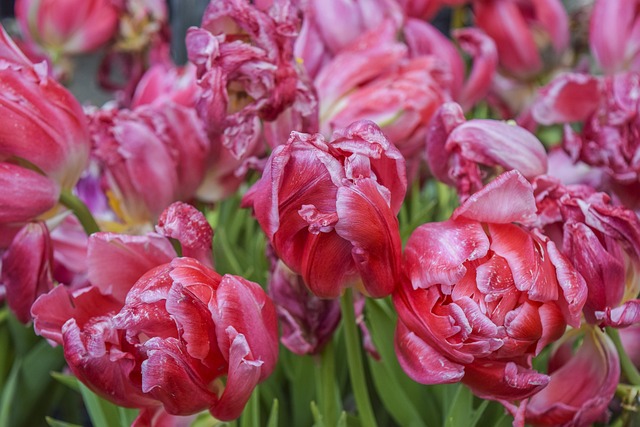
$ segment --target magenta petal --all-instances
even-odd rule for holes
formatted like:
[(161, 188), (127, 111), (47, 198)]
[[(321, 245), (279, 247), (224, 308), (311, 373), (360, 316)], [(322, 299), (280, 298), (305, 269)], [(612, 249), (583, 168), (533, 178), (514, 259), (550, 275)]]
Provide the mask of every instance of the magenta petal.
[(193, 366), (197, 362), (189, 356), (186, 350), (176, 338), (163, 339), (155, 337), (145, 343), (144, 347), (147, 353), (147, 359), (143, 361), (141, 366), (142, 374), (141, 390), (145, 393), (162, 402), (167, 412), (173, 415), (188, 415), (205, 409), (216, 402), (217, 398), (215, 391), (210, 390)]
[(463, 50), (471, 55), (473, 59), (471, 70), (459, 97), (459, 101), (464, 110), (468, 110), (477, 102), (485, 97), (491, 86), (491, 82), (498, 66), (498, 54), (495, 42), (480, 29), (471, 27), (454, 30), (453, 35), (460, 45)]
[(423, 384), (435, 384), (454, 383), (460, 381), (464, 374), (465, 370), (464, 366), (460, 364), (454, 363), (440, 354), (407, 328), (402, 322), (398, 322), (394, 341), (396, 354), (399, 362), (404, 371), (414, 380)]
[(426, 141), (426, 154), (430, 170), (437, 179), (447, 184), (454, 185), (455, 181), (449, 175), (451, 153), (447, 150), (446, 145), (449, 136), (455, 129), (466, 121), (462, 108), (458, 103), (451, 102), (449, 103), (444, 103), (436, 112), (431, 120)]
[(455, 210), (451, 218), (455, 219), (461, 217), (487, 223), (505, 224), (515, 222), (526, 224), (534, 220), (537, 209), (531, 185), (518, 171), (511, 171), (501, 174), (479, 191), (472, 195), (459, 207)]
[(485, 256), (489, 248), (489, 241), (480, 223), (463, 219), (455, 221), (450, 220), (444, 222), (423, 224), (414, 231), (406, 244), (405, 253), (405, 269), (415, 289), (420, 288), (427, 288), (433, 285), (440, 284), (451, 286), (458, 282), (466, 273), (465, 261), (472, 261)]
[(381, 193), (385, 189), (371, 179), (359, 179), (351, 186), (338, 188), (336, 204), (336, 210), (339, 218), (335, 228), (339, 236), (351, 242), (353, 248), (351, 252), (365, 289), (369, 296), (376, 298), (389, 295), (395, 287), (400, 270), (401, 252), (401, 245), (397, 218), (391, 210), (389, 203)]

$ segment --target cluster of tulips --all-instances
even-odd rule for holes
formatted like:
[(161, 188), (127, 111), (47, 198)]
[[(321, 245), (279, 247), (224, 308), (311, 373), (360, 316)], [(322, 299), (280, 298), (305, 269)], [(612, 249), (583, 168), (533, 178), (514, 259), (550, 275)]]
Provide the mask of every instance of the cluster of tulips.
[[(79, 389), (88, 409), (69, 422), (101, 424), (98, 408), (121, 407), (119, 423), (141, 426), (235, 425), (398, 426), (589, 426), (594, 424), (635, 425), (640, 399), (640, 0), (213, 0), (186, 36), (187, 64), (176, 64), (171, 60), (168, 6), (161, 0), (16, 0), (13, 32), (0, 32), (0, 308), (0, 337), (12, 359), (9, 371), (0, 370), (0, 421), (18, 423), (10, 407), (21, 401), (11, 393), (23, 372), (19, 351), (10, 349), (18, 321), (65, 357), (58, 379)], [(75, 60), (85, 54), (101, 55), (98, 80), (114, 99), (102, 106), (84, 105), (63, 85), (73, 79)], [(435, 16), (451, 16), (450, 33), (431, 25)], [(61, 427), (63, 411), (53, 409), (46, 422)]]

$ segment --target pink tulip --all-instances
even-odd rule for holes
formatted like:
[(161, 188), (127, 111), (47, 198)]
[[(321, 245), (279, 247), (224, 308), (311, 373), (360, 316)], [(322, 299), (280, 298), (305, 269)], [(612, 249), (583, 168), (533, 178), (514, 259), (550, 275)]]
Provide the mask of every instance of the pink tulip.
[(603, 322), (608, 325), (625, 326), (640, 320), (640, 313), (636, 307), (638, 303), (635, 299), (640, 289), (635, 279), (640, 269), (640, 221), (635, 212), (622, 206), (616, 206), (605, 193), (599, 193), (585, 185), (564, 186), (549, 177), (540, 177), (533, 181), (540, 221), (538, 225), (557, 237), (558, 246), (585, 279), (588, 287), (588, 296), (584, 309), (585, 318), (592, 323)]
[(320, 134), (312, 135), (293, 132), (287, 144), (279, 146), (272, 152), (262, 177), (249, 191), (243, 200), (243, 205), (251, 208), (279, 258), (293, 271), (302, 276), (309, 289), (318, 297), (337, 298), (346, 287), (353, 286), (360, 278), (364, 293), (374, 297), (389, 295), (393, 289), (400, 266), (400, 240), (396, 215), (401, 205), (406, 189), (405, 165), (401, 154), (384, 136), (373, 122), (361, 121), (353, 124), (344, 130), (335, 132), (331, 141), (326, 141)]
[[(592, 53), (602, 69), (608, 74), (625, 71), (640, 71), (640, 19), (640, 13), (638, 9), (640, 2), (636, 0), (597, 0), (594, 5), (591, 14), (589, 40)], [(615, 31), (610, 30), (615, 27)]]
[(61, 189), (70, 190), (76, 183), (87, 163), (90, 141), (86, 122), (80, 105), (71, 93), (47, 75), (46, 63), (32, 64), (16, 46), (3, 29), (0, 30), (0, 183), (3, 189), (0, 195), (0, 248), (6, 248), (19, 229), (28, 222), (38, 218), (55, 206)]
[(539, 91), (531, 108), (531, 113), (535, 121), (544, 125), (572, 122), (584, 120), (596, 111), (601, 100), (601, 80), (587, 74), (567, 73), (559, 76)]
[(332, 336), (340, 321), (340, 306), (337, 300), (322, 299), (312, 294), (305, 285), (302, 277), (291, 271), (282, 261), (276, 260), (270, 276), (268, 291), (275, 304), (278, 317), (282, 330), (280, 339), (283, 345), (292, 352), (299, 355), (314, 354), (319, 354)]
[(515, 169), (529, 179), (546, 172), (547, 168), (546, 152), (541, 142), (532, 134), (523, 128), (500, 121), (479, 119), (465, 120), (461, 107), (454, 103), (445, 103), (435, 115), (431, 123), (427, 140), (427, 160), (434, 176), (447, 184), (455, 186), (462, 201), (472, 193), (483, 187), (480, 165), (509, 170)]
[(568, 46), (569, 40), (568, 16), (560, 0), (474, 0), (473, 5), (476, 25), (486, 32), (496, 42), (500, 63), (507, 72), (518, 77), (527, 77), (539, 73), (547, 64), (543, 64), (543, 56), (560, 57)]
[(55, 61), (56, 57), (63, 55), (88, 53), (96, 50), (107, 43), (115, 34), (118, 27), (118, 9), (111, 0), (16, 0), (15, 7), (15, 14), (23, 34), (52, 55)]
[(299, 23), (296, 9), (290, 4), (273, 6), (269, 14), (243, 0), (224, 0), (210, 3), (203, 17), (201, 28), (190, 27), (186, 38), (189, 60), (196, 65), (198, 84), (204, 89), (198, 105), (198, 111), (205, 122), (208, 133), (213, 138), (220, 138), (223, 146), (230, 150), (236, 158), (241, 158), (255, 143), (258, 120), (269, 122), (277, 119), (281, 113), (298, 102), (304, 102), (304, 94), (309, 93), (308, 84), (301, 78), (293, 57), (293, 47)]
[(157, 103), (172, 102), (187, 107), (194, 107), (197, 100), (202, 93), (196, 81), (195, 68), (194, 64), (187, 64), (183, 67), (179, 67), (168, 64), (155, 64), (146, 71), (137, 85), (131, 101), (131, 108), (134, 109), (142, 105)]
[(408, 375), (416, 381), (427, 384), (463, 382), (477, 395), (484, 398), (513, 401), (530, 396), (548, 384), (549, 378), (531, 368), (531, 358), (562, 335), (567, 324), (578, 326), (586, 295), (586, 286), (583, 279), (547, 236), (524, 227), (536, 219), (536, 207), (531, 186), (516, 170), (502, 174), (456, 209), (451, 219), (444, 222), (424, 224), (416, 229), (406, 244), (404, 262), (405, 279), (393, 295), (393, 301), (399, 316), (395, 340), (396, 351), (400, 364)]
[(548, 386), (529, 398), (526, 403), (525, 422), (538, 426), (586, 426), (596, 422), (607, 422), (608, 406), (617, 388), (620, 375), (619, 357), (611, 339), (597, 328), (587, 327), (584, 331), (582, 343), (573, 355), (572, 349), (581, 331), (572, 331), (556, 345), (549, 363), (550, 382)]
[(295, 43), (294, 52), (297, 58), (301, 60), (302, 64), (309, 75), (314, 79), (327, 62), (346, 49), (354, 45), (360, 36), (380, 26), (385, 21), (389, 22), (396, 30), (401, 27), (403, 19), (402, 11), (396, 2), (388, 0), (359, 1), (349, 0), (311, 0), (306, 6), (303, 17), (303, 22), (300, 34)]
[(466, 28), (453, 31), (452, 35), (462, 50), (471, 56), (472, 60), (471, 68), (465, 77), (463, 58), (452, 42), (433, 26), (423, 21), (410, 18), (404, 28), (404, 34), (411, 58), (426, 55), (434, 55), (445, 64), (451, 79), (450, 90), (453, 99), (457, 101), (466, 111), (478, 101), (486, 96), (491, 86), (492, 79), (497, 68), (498, 56), (495, 44), (482, 30), (475, 28)]
[(94, 144), (94, 155), (103, 172), (103, 185), (112, 207), (121, 222), (133, 226), (155, 222), (165, 207), (177, 200), (188, 200), (194, 196), (204, 177), (209, 145), (201, 122), (193, 110), (170, 102), (140, 106), (134, 110), (99, 110), (88, 113)]

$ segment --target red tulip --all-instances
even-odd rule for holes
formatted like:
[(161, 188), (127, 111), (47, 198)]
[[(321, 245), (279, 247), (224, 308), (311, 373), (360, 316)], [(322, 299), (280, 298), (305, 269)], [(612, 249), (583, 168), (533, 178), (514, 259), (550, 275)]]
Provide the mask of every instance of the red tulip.
[(389, 143), (376, 125), (371, 122), (361, 121), (335, 133), (331, 141), (326, 141), (320, 134), (310, 135), (293, 132), (287, 144), (279, 146), (272, 152), (262, 177), (249, 191), (243, 200), (243, 205), (252, 207), (256, 217), (279, 258), (291, 269), (302, 277), (312, 292), (320, 297), (335, 298), (360, 278), (363, 283), (364, 292), (370, 296), (381, 297), (392, 293), (400, 265), (400, 240), (396, 215), (400, 208), (406, 189), (405, 167), (403, 158), (395, 147)]
[[(257, 383), (265, 379), (274, 369), (278, 351), (276, 318), (273, 305), (258, 285), (236, 276), (221, 276), (191, 258), (176, 258), (171, 262), (151, 270), (138, 280), (127, 294), (124, 304), (109, 304), (107, 298), (92, 290), (68, 298), (63, 291), (55, 291), (55, 314), (70, 316), (60, 331), (66, 359), (72, 372), (96, 393), (121, 406), (148, 408), (161, 405), (171, 415), (188, 415), (207, 409), (218, 419), (230, 420), (238, 417)], [(223, 386), (221, 380), (224, 375), (227, 383)], [(87, 304), (101, 304), (93, 307)]]
[(517, 171), (511, 171), (501, 175), (462, 204), (447, 222), (422, 224), (410, 237), (405, 247), (404, 270), (407, 276), (392, 297), (399, 316), (395, 340), (396, 351), (401, 365), (411, 378), (425, 384), (465, 382), (479, 397), (511, 401), (521, 399), (536, 393), (549, 382), (549, 378), (531, 368), (531, 358), (562, 335), (568, 323), (577, 327), (586, 297), (586, 286), (583, 279), (559, 251), (554, 243), (541, 233), (526, 228), (536, 217), (536, 209), (531, 186)]

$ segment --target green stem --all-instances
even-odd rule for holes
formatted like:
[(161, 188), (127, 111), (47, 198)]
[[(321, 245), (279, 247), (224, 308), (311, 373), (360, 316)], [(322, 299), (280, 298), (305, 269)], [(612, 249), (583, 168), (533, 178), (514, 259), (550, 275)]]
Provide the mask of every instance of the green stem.
[(614, 344), (618, 353), (622, 370), (629, 383), (635, 386), (640, 386), (640, 374), (635, 366), (627, 354), (623, 346), (617, 329), (611, 327), (607, 327), (606, 330), (608, 336), (610, 337)]
[(68, 190), (62, 190), (59, 200), (61, 204), (68, 208), (73, 212), (80, 222), (88, 236), (89, 235), (100, 231), (99, 227), (96, 222), (91, 213), (85, 204)]
[(364, 374), (360, 340), (356, 323), (352, 291), (349, 287), (345, 292), (341, 299), (341, 306), (346, 344), (349, 373), (352, 386), (361, 421), (361, 425), (371, 427), (377, 427), (377, 423), (370, 402)]
[(337, 397), (338, 389), (335, 376), (335, 365), (334, 346), (331, 339), (325, 347), (321, 355), (320, 368), (314, 370), (316, 377), (316, 384), (318, 385), (317, 394), (319, 401), (319, 406), (326, 426), (333, 426), (337, 424), (337, 419), (339, 414), (338, 401)]

